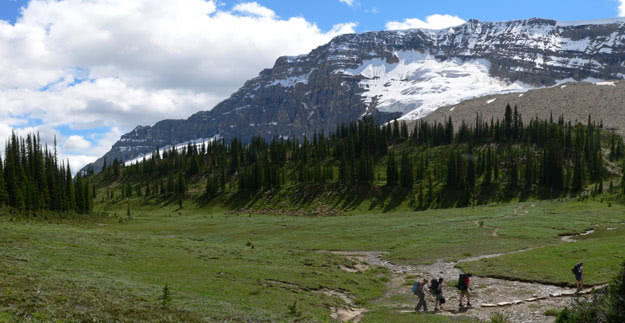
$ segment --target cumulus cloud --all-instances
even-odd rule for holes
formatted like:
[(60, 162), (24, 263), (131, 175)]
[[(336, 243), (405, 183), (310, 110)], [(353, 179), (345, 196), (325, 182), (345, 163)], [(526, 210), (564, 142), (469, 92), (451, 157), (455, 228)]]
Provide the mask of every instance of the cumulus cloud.
[(625, 17), (625, 0), (619, 0), (620, 4), (618, 9), (619, 11), (619, 16), (621, 17)]
[(250, 2), (246, 3), (241, 3), (234, 6), (233, 11), (254, 15), (262, 17), (272, 18), (275, 16), (275, 12), (272, 10), (262, 6), (256, 2)]
[(30, 119), (42, 120), (43, 125), (29, 130), (55, 131), (62, 149), (76, 146), (54, 129), (63, 124), (73, 129), (96, 127), (116, 130), (109, 133), (115, 139), (104, 142), (109, 147), (102, 148), (103, 138), (92, 140), (93, 144), (78, 155), (73, 159), (81, 162), (101, 156), (120, 135), (139, 125), (149, 125), (164, 118), (185, 118), (197, 111), (210, 109), (263, 69), (271, 66), (279, 56), (303, 54), (341, 34), (354, 32), (356, 24), (349, 22), (338, 24), (328, 31), (323, 31), (315, 24), (302, 17), (280, 18), (274, 11), (255, 2), (240, 3), (230, 8), (220, 6), (213, 0), (135, 0), (65, 0), (59, 1), (31, 0), (22, 12), (22, 16), (13, 24), (0, 20), (0, 142), (4, 141), (12, 126), (18, 126)]
[(353, 6), (354, 4), (354, 0), (338, 0), (342, 3), (344, 3), (349, 6)]
[(457, 16), (447, 15), (434, 14), (426, 17), (425, 20), (423, 20), (416, 18), (408, 18), (401, 22), (399, 21), (393, 21), (387, 22), (385, 26), (387, 30), (392, 30), (413, 29), (417, 28), (422, 29), (442, 29), (459, 25), (465, 23), (465, 20)]
[(71, 152), (79, 151), (87, 149), (92, 145), (89, 141), (78, 135), (72, 135), (65, 141), (64, 146), (63, 145), (64, 150)]

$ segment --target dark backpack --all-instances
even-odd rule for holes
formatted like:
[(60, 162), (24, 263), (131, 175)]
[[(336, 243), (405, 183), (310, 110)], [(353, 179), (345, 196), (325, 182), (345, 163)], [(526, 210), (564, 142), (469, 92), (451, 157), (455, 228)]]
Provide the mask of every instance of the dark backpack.
[(432, 293), (436, 293), (438, 291), (439, 287), (439, 283), (437, 279), (432, 279), (430, 285), (430, 290)]
[(459, 275), (458, 282), (456, 286), (458, 289), (462, 290), (466, 290), (467, 288), (466, 284), (467, 276), (467, 275), (463, 273)]
[(581, 266), (580, 264), (576, 264), (572, 269), (572, 273), (576, 275), (578, 274)]

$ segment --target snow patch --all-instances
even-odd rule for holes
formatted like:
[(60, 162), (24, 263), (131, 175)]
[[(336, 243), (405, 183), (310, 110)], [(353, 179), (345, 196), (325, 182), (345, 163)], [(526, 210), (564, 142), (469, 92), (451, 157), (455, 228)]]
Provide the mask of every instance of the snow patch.
[(605, 81), (603, 82), (596, 82), (595, 85), (602, 86), (616, 86), (615, 82), (611, 82)]
[(568, 83), (577, 83), (577, 81), (575, 79), (571, 78), (566, 78), (568, 79), (564, 79), (556, 81), (556, 85), (560, 85)]
[(312, 71), (309, 73), (297, 76), (289, 77), (285, 79), (281, 79), (275, 80), (267, 86), (273, 86), (290, 87), (294, 87), (298, 84), (300, 83), (304, 84), (308, 84), (309, 77), (312, 73)]
[(595, 83), (602, 82), (603, 80), (595, 78), (589, 77), (581, 81), (584, 82), (591, 83)]
[(498, 98), (494, 98), (489, 100), (488, 99), (487, 104), (490, 104), (496, 101), (497, 99)]
[[(193, 140), (182, 142), (172, 146), (172, 145), (165, 146), (159, 149), (161, 154), (172, 149), (172, 148), (179, 152), (186, 148), (189, 144), (194, 145), (197, 149), (207, 144), (218, 140), (222, 138), (220, 134), (218, 134), (210, 138), (200, 138)], [(130, 166), (133, 164), (140, 162), (145, 158), (145, 160), (150, 160), (155, 152), (156, 154), (156, 150), (148, 154), (144, 154), (137, 157), (124, 163), (125, 166)]]
[(393, 53), (398, 63), (389, 63), (383, 58), (377, 58), (366, 60), (359, 66), (353, 69), (339, 70), (334, 72), (365, 78), (358, 84), (364, 91), (362, 97), (365, 104), (372, 105), (375, 101), (377, 110), (385, 112), (398, 112), (407, 113), (400, 119), (418, 119), (424, 117), (438, 108), (442, 106), (457, 104), (467, 99), (494, 94), (527, 91), (533, 87), (518, 82), (512, 83), (493, 77), (489, 75), (490, 63), (484, 59), (478, 59), (465, 61), (460, 59), (451, 59), (440, 61), (427, 52), (423, 53), (418, 51), (397, 51)]

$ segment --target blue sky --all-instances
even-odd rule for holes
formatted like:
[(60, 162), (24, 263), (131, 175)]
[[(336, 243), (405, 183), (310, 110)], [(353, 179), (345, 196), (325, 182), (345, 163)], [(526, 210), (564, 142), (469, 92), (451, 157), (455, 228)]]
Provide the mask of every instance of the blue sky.
[(416, 28), (444, 28), (474, 18), (484, 21), (499, 21), (537, 17), (565, 20), (587, 20), (625, 16), (625, 0), (527, 0), (523, 1), (479, 0), (394, 1), (390, 0), (319, 0), (309, 1), (275, 0), (0, 0), (0, 54), (0, 102), (0, 145), (13, 129), (23, 132), (39, 131), (45, 141), (56, 137), (63, 157), (70, 159), (75, 170), (103, 155), (120, 137), (138, 125), (151, 125), (162, 119), (183, 119), (198, 111), (211, 109), (264, 69), (272, 66), (279, 56), (304, 54), (340, 34), (376, 30)]
[(473, 18), (488, 21), (494, 21), (529, 18), (533, 17), (550, 18), (558, 20), (583, 20), (616, 17), (618, 13), (618, 1), (614, 0), (535, 0), (513, 1), (491, 0), (440, 0), (434, 1), (360, 0), (349, 6), (336, 0), (297, 1), (281, 0), (262, 0), (258, 3), (273, 9), (279, 16), (291, 16), (302, 15), (311, 21), (317, 22), (320, 27), (327, 29), (337, 22), (346, 20), (359, 22), (359, 31), (379, 30), (383, 29), (387, 21), (395, 21), (407, 18), (422, 18), (434, 14), (448, 14), (458, 16), (466, 20)]
[[(615, 0), (527, 0), (523, 1), (477, 0), (468, 1), (464, 0), (413, 1), (383, 0), (355, 0), (351, 6), (336, 0), (299, 1), (287, 0), (257, 0), (258, 3), (273, 10), (282, 18), (286, 17), (303, 16), (308, 20), (316, 23), (324, 30), (331, 28), (335, 23), (346, 21), (354, 21), (359, 23), (358, 31), (380, 30), (384, 28), (385, 22), (395, 20), (402, 20), (406, 18), (422, 18), (434, 14), (448, 14), (458, 16), (466, 20), (473, 18), (488, 21), (494, 21), (529, 18), (534, 17), (549, 18), (559, 20), (582, 20), (608, 18), (617, 16), (619, 2)], [(28, 0), (0, 0), (0, 19), (11, 22), (15, 21), (20, 13), (20, 8), (27, 6)], [(225, 1), (220, 1), (227, 8), (244, 1)]]

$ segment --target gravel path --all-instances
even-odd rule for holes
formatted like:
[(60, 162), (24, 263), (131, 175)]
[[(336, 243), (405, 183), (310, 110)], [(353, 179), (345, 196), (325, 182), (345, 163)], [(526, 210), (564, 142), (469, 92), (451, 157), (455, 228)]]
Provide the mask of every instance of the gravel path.
[[(459, 315), (474, 317), (481, 320), (488, 320), (493, 313), (501, 313), (507, 316), (511, 322), (553, 322), (555, 318), (543, 315), (547, 309), (559, 308), (569, 305), (575, 295), (574, 290), (550, 285), (520, 282), (483, 277), (472, 277), (472, 308), (459, 310), (458, 293), (456, 287), (450, 287), (445, 283), (445, 288), (443, 293), (447, 300), (442, 311), (438, 312), (442, 315), (455, 316)], [(504, 254), (488, 255), (464, 259), (458, 262), (439, 262), (427, 265), (395, 265), (385, 260), (383, 252), (359, 251), (353, 252), (332, 252), (346, 257), (353, 261), (360, 263), (361, 269), (365, 266), (381, 266), (387, 268), (391, 271), (392, 277), (387, 286), (387, 290), (380, 303), (394, 308), (400, 312), (413, 312), (416, 304), (416, 297), (411, 295), (412, 282), (416, 279), (420, 280), (425, 277), (428, 281), (434, 278), (443, 277), (445, 281), (455, 284), (461, 271), (455, 267), (460, 262), (476, 261), (482, 259), (497, 257)], [(434, 300), (433, 296), (428, 294), (427, 299), (429, 310), (433, 310)], [(593, 290), (589, 289), (582, 292), (582, 297)]]
[[(512, 322), (532, 323), (555, 322), (555, 317), (545, 315), (546, 310), (562, 308), (571, 304), (576, 297), (590, 297), (593, 291), (604, 286), (586, 289), (577, 294), (574, 289), (539, 283), (533, 283), (474, 276), (471, 280), (471, 302), (474, 307), (459, 309), (459, 292), (454, 286), (462, 271), (455, 267), (460, 263), (477, 261), (509, 254), (525, 252), (536, 248), (517, 251), (466, 258), (455, 262), (439, 261), (431, 264), (415, 265), (396, 265), (385, 259), (386, 252), (374, 251), (323, 251), (343, 256), (350, 260), (350, 265), (339, 265), (341, 269), (350, 272), (363, 272), (373, 267), (385, 267), (391, 272), (391, 279), (387, 284), (386, 292), (376, 303), (390, 307), (399, 312), (413, 312), (417, 299), (411, 292), (413, 281), (425, 278), (429, 281), (434, 278), (442, 277), (445, 281), (443, 294), (447, 301), (442, 310), (434, 313), (449, 316), (467, 316), (482, 320), (489, 320), (494, 313), (502, 313)], [(359, 322), (368, 309), (355, 306), (351, 296), (341, 291), (339, 297), (345, 301), (345, 308), (332, 308), (332, 318), (345, 322), (350, 321)], [(562, 236), (561, 241), (574, 243), (577, 237), (585, 236), (593, 233), (596, 229), (590, 229), (580, 234)], [(427, 292), (426, 299), (431, 312), (434, 308), (434, 296)], [(337, 296), (336, 291), (332, 291), (333, 295)]]

